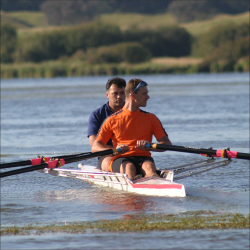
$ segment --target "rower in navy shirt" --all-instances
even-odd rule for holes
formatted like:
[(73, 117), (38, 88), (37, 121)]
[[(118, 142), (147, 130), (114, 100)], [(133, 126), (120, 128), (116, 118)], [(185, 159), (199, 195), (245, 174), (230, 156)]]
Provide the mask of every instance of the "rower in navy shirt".
[[(101, 125), (105, 119), (109, 116), (113, 114), (113, 113), (110, 107), (109, 106), (109, 102), (106, 103), (99, 108), (92, 112), (89, 118), (88, 129), (88, 135), (91, 145), (92, 140), (90, 139), (95, 137), (95, 136), (98, 132)], [(107, 144), (112, 146), (112, 140), (109, 140), (109, 142)]]
[[(93, 144), (96, 136), (104, 120), (109, 116), (118, 111), (124, 106), (125, 100), (125, 93), (126, 81), (122, 78), (117, 77), (109, 79), (106, 85), (106, 97), (110, 100), (105, 104), (103, 105), (99, 108), (92, 112), (89, 119), (88, 128), (88, 136), (91, 148)], [(112, 158), (111, 156), (104, 156), (101, 161), (100, 159), (98, 162), (98, 168), (108, 172), (108, 167), (109, 163)], [(106, 144), (109, 145), (111, 149), (112, 147), (112, 142), (111, 140)]]

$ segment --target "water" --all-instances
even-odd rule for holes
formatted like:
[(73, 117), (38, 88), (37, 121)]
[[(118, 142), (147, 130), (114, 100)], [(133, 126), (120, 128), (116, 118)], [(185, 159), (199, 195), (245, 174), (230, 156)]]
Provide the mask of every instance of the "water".
[[(121, 218), (127, 214), (142, 213), (146, 214), (157, 213), (176, 213), (200, 210), (210, 210), (220, 213), (236, 212), (249, 214), (249, 161), (236, 159), (229, 166), (220, 168), (195, 176), (180, 180), (186, 187), (187, 197), (183, 198), (152, 197), (123, 192), (93, 185), (83, 181), (45, 175), (36, 171), (8, 177), (1, 179), (1, 226), (15, 225), (20, 226), (32, 223), (90, 221)], [(51, 156), (90, 151), (87, 135), (88, 118), (91, 112), (107, 101), (105, 94), (105, 84), (109, 77), (99, 77), (64, 78), (46, 79), (10, 79), (1, 81), (1, 163), (31, 159), (38, 155)], [(174, 145), (220, 149), (229, 148), (240, 152), (249, 153), (249, 73), (230, 73), (228, 74), (212, 74), (137, 76), (148, 82), (150, 99), (145, 110), (156, 114), (162, 122)], [(154, 249), (249, 249), (249, 230), (244, 230), (219, 230), (173, 231), (123, 234), (89, 233), (82, 235), (52, 234), (23, 236), (5, 236), (1, 238), (1, 249)], [(173, 152), (152, 153), (158, 168), (162, 168), (202, 159), (201, 155)], [(83, 162), (87, 164), (96, 165), (98, 159), (90, 159)], [(67, 168), (77, 168), (77, 162), (63, 166)], [(135, 76), (125, 76), (126, 81)]]

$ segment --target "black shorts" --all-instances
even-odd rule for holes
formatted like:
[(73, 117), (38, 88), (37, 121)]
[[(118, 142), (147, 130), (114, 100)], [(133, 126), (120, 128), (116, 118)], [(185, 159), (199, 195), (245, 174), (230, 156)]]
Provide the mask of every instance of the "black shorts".
[(103, 159), (107, 156), (102, 156), (98, 158), (98, 164), (97, 168), (101, 170), (101, 166)]
[(138, 156), (133, 156), (129, 157), (123, 158), (118, 158), (114, 160), (112, 164), (112, 168), (113, 172), (120, 173), (120, 167), (123, 162), (128, 161), (134, 164), (136, 168), (136, 174), (142, 174), (142, 167), (141, 167), (144, 162), (149, 161), (153, 163), (154, 163), (154, 161), (152, 157)]

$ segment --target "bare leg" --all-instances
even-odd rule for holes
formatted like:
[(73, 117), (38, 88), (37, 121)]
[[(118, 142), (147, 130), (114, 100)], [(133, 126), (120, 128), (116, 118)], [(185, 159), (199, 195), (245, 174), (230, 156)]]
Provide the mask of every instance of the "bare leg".
[(130, 163), (132, 162), (127, 161), (125, 162), (123, 162), (120, 167), (120, 173), (124, 173), (127, 174), (130, 179), (133, 180), (136, 175), (136, 169), (134, 165), (135, 164)]
[(150, 161), (145, 161), (142, 165), (142, 170), (145, 174), (145, 177), (149, 177), (153, 175), (154, 175), (158, 176), (156, 172), (156, 168), (154, 163)]
[(109, 164), (112, 158), (112, 156), (108, 156), (104, 158), (101, 165), (101, 168), (103, 171), (110, 172), (109, 169)]

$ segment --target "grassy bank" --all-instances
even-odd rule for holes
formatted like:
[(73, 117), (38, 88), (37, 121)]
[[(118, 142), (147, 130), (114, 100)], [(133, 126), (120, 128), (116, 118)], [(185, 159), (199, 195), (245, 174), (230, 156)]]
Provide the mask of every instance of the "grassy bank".
[[(137, 64), (119, 63), (121, 64), (88, 64), (82, 61), (61, 60), (38, 63), (7, 64), (1, 64), (1, 79), (16, 78), (45, 78), (65, 76), (67, 77), (72, 76), (80, 76), (123, 75), (155, 74), (178, 74), (208, 72), (223, 72), (232, 71), (223, 62), (209, 65), (203, 62), (202, 59), (192, 58), (154, 58), (149, 62)], [(238, 72), (249, 72), (249, 57), (244, 60), (236, 63), (233, 71)]]
[(89, 65), (85, 63), (77, 62), (71, 63), (73, 64), (67, 63), (54, 61), (54, 62), (35, 64), (25, 63), (21, 64), (3, 65), (1, 67), (1, 78), (27, 78), (54, 77), (67, 76), (65, 77), (74, 76), (97, 76), (106, 75), (110, 76), (115, 75), (127, 75), (150, 74), (167, 74), (190, 73), (196, 73), (198, 66), (196, 65), (184, 65), (176, 66), (164, 65), (155, 63), (153, 64), (147, 63), (131, 65), (132, 64), (111, 64)]
[(245, 216), (237, 213), (219, 214), (209, 211), (198, 211), (196, 212), (187, 212), (176, 215), (172, 214), (162, 215), (130, 215), (123, 219), (113, 220), (104, 220), (92, 222), (58, 223), (47, 225), (41, 225), (37, 224), (19, 227), (14, 226), (12, 227), (2, 227), (1, 232), (0, 230), (1, 235), (27, 235), (49, 233), (58, 233), (60, 232), (72, 234), (76, 233), (97, 232), (137, 232), (154, 231), (177, 230), (186, 230), (209, 229), (246, 229), (250, 227), (249, 219), (249, 215)]
[(77, 60), (65, 60), (44, 62), (35, 64), (36, 63), (8, 64), (1, 64), (1, 78), (27, 78), (31, 77), (35, 78), (46, 77), (71, 76), (84, 76), (117, 75), (146, 74), (155, 74), (178, 73), (195, 73), (197, 70), (197, 59), (192, 61), (192, 59), (186, 59), (186, 61), (183, 59), (178, 60), (173, 58), (158, 59), (156, 58), (151, 61), (146, 63), (134, 64), (123, 63), (117, 64), (89, 64), (83, 61)]

